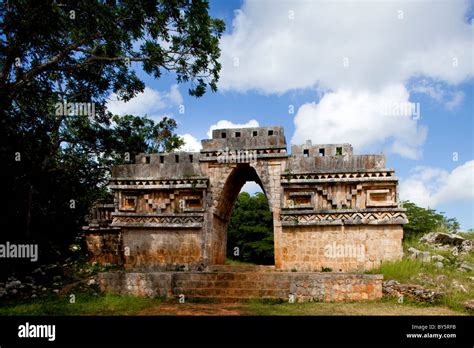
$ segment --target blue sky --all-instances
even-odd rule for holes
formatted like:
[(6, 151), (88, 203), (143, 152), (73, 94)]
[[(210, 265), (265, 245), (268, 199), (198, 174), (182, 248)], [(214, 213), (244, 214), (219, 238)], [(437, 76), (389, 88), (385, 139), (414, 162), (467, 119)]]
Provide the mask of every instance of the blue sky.
[[(301, 143), (310, 138), (314, 143), (351, 142), (356, 153), (386, 153), (388, 167), (395, 169), (400, 180), (400, 199), (409, 199), (422, 206), (429, 206), (458, 219), (464, 229), (474, 228), (474, 154), (473, 131), (474, 100), (473, 57), (474, 27), (471, 23), (474, 5), (472, 1), (393, 1), (381, 4), (371, 1), (355, 2), (299, 1), (217, 1), (210, 1), (210, 14), (226, 21), (226, 32), (221, 42), (223, 67), (217, 93), (209, 92), (199, 99), (187, 95), (188, 85), (176, 85), (174, 74), (166, 74), (158, 81), (146, 75), (136, 66), (147, 87), (144, 95), (125, 104), (118, 102), (113, 105), (112, 110), (120, 113), (124, 109), (157, 118), (168, 115), (178, 120), (178, 134), (184, 135), (190, 149), (196, 149), (199, 140), (207, 138), (211, 127), (245, 124), (254, 119), (260, 126), (279, 125), (284, 127), (289, 150), (292, 142)], [(411, 105), (419, 107), (420, 115), (383, 114), (381, 107)]]

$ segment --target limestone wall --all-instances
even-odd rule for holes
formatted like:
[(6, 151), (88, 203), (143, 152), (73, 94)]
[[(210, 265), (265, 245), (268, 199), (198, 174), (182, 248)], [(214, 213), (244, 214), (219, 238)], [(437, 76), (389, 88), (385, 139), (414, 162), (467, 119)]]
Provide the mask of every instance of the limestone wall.
[(403, 234), (402, 226), (397, 225), (328, 225), (324, 226), (308, 226), (284, 227), (281, 239), (282, 259), (281, 268), (285, 270), (310, 271), (320, 271), (324, 269), (339, 272), (358, 270), (366, 270), (378, 267), (382, 261), (395, 260), (400, 258), (403, 253), (401, 242)]
[(198, 230), (186, 229), (137, 229), (124, 229), (122, 233), (124, 256), (124, 265), (126, 269), (143, 270), (190, 270), (199, 268), (202, 258), (201, 235)]
[(108, 229), (96, 229), (88, 231), (85, 235), (85, 241), (88, 254), (88, 258), (90, 262), (97, 262), (101, 264), (112, 264), (121, 265), (123, 262), (123, 255), (121, 234), (120, 231)]

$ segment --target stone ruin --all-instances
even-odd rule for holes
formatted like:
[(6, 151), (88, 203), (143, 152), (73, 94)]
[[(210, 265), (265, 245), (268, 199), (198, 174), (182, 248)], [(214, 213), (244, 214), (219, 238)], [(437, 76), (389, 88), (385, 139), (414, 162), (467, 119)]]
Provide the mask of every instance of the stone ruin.
[[(393, 169), (385, 168), (385, 155), (354, 155), (351, 144), (314, 144), (293, 145), (288, 155), (283, 127), (258, 127), (260, 128), (218, 129), (213, 131), (211, 139), (202, 140), (202, 150), (198, 152), (184, 152), (141, 154), (136, 157), (135, 164), (113, 166), (109, 186), (115, 196), (113, 204), (100, 204), (95, 207), (88, 225), (84, 230), (90, 260), (100, 263), (112, 263), (122, 266), (122, 271), (99, 273), (99, 282), (104, 290), (122, 293), (152, 296), (176, 296), (183, 293), (196, 297), (270, 297), (285, 298), (296, 294), (300, 300), (354, 300), (381, 297), (382, 276), (360, 273), (379, 266), (382, 261), (396, 260), (402, 257), (403, 224), (408, 220), (398, 201), (398, 181)], [(242, 187), (248, 181), (255, 181), (266, 195), (273, 218), (275, 262), (273, 267), (226, 267), (227, 228), (235, 201)]]

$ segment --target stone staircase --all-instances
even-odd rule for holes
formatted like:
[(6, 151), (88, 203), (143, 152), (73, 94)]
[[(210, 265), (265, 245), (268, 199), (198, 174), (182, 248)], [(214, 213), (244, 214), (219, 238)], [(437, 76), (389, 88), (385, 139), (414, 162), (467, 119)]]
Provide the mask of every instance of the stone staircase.
[(212, 265), (207, 267), (207, 271), (212, 272), (265, 272), (276, 271), (275, 266), (267, 265)]
[(291, 272), (276, 271), (273, 266), (240, 266), (220, 265), (210, 267), (204, 272), (107, 272), (98, 274), (98, 283), (103, 291), (126, 295), (161, 297), (178, 300), (184, 296), (185, 301), (189, 299), (212, 299), (229, 302), (242, 301), (252, 299), (292, 300), (296, 302), (313, 301), (333, 301), (337, 302), (348, 301), (371, 300), (381, 298), (383, 276), (377, 275), (343, 273)]
[(251, 268), (251, 266), (238, 266), (238, 268), (223, 266), (213, 270), (212, 272), (203, 272), (191, 274), (175, 274), (173, 293), (176, 296), (183, 295), (188, 298), (217, 298), (223, 301), (235, 301), (252, 299), (256, 298), (267, 299), (289, 299), (291, 282), (289, 278), (283, 274), (278, 274), (267, 269)]

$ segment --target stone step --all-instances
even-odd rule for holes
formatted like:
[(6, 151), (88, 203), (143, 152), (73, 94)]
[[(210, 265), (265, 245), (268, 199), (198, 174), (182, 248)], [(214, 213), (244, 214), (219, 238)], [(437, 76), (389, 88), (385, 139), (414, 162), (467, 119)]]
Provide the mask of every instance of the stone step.
[(212, 287), (213, 288), (245, 288), (254, 289), (275, 288), (279, 289), (284, 288), (289, 288), (292, 282), (288, 281), (256, 281), (224, 280), (220, 281), (206, 280), (175, 280), (175, 286), (178, 287), (206, 288)]
[(175, 281), (183, 280), (187, 281), (189, 280), (200, 281), (198, 280), (215, 281), (272, 281), (276, 280), (283, 281), (288, 281), (294, 278), (294, 273), (282, 272), (189, 272), (191, 273), (184, 272), (180, 272), (175, 274)]
[(290, 294), (288, 290), (276, 289), (259, 289), (237, 288), (183, 288), (177, 287), (173, 289), (173, 293), (175, 296), (184, 295), (190, 298), (200, 297), (217, 298), (223, 297), (234, 298), (261, 298), (261, 297), (277, 299), (288, 299)]
[(212, 266), (208, 266), (207, 270), (211, 272), (268, 272), (275, 271), (275, 266), (269, 265), (210, 265)]
[[(256, 299), (255, 297), (231, 297), (221, 296), (217, 297), (201, 296), (197, 296), (195, 295), (191, 297), (186, 297), (185, 300), (190, 298), (193, 300), (212, 300), (213, 304), (214, 302), (221, 303), (233, 303), (251, 301)], [(282, 300), (286, 301), (288, 299), (283, 299), (272, 297), (260, 297), (257, 299), (261, 300)], [(179, 296), (175, 296), (174, 300), (178, 302), (179, 300)]]

